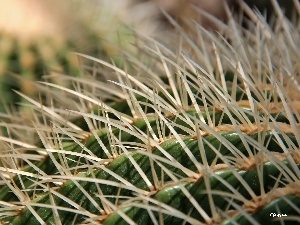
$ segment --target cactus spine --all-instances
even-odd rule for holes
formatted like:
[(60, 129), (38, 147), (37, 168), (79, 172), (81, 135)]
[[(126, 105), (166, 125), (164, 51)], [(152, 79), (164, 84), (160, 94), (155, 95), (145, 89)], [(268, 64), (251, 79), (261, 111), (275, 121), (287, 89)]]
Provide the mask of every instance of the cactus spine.
[[(81, 55), (100, 64), (95, 70), (100, 74), (111, 73), (111, 82), (94, 81), (89, 75), (78, 78), (64, 76), (60, 79), (70, 80), (75, 85), (73, 89), (45, 82), (37, 85), (47, 91), (47, 96), (51, 101), (51, 105), (47, 106), (23, 95), (32, 105), (32, 110), (35, 114), (34, 129), (29, 125), (18, 126), (14, 124), (6, 126), (17, 138), (13, 139), (5, 138), (1, 158), (1, 218), (4, 224), (228, 224), (294, 224), (299, 221), (300, 200), (299, 185), (300, 171), (299, 138), (299, 69), (300, 39), (298, 29), (283, 18), (272, 30), (263, 19), (258, 17), (256, 23), (249, 24), (250, 32), (241, 33), (242, 29), (234, 20), (230, 21), (223, 36), (216, 36), (194, 25), (198, 35), (196, 39), (189, 38), (182, 30), (182, 46), (176, 47), (179, 52), (173, 51), (150, 39), (146, 40), (147, 46), (143, 48), (144, 54), (156, 60), (144, 62), (128, 55), (128, 66), (123, 70), (100, 59)], [(22, 131), (37, 133), (40, 142), (30, 143), (26, 142)]]

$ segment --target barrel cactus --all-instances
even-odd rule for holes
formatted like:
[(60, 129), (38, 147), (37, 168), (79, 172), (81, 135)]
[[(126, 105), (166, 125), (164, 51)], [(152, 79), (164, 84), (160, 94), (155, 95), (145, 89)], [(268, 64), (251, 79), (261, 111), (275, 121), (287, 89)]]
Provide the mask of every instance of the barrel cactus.
[[(109, 59), (115, 53), (116, 47), (111, 47), (121, 42), (115, 38), (116, 29), (121, 33), (123, 38), (127, 36), (120, 31), (118, 23), (121, 18), (113, 17), (110, 21), (113, 26), (98, 26), (98, 22), (102, 21), (106, 22), (108, 16), (112, 17), (113, 11), (116, 7), (109, 8), (110, 4), (106, 1), (102, 1), (101, 4), (96, 1), (85, 2), (81, 0), (54, 1), (48, 0), (43, 1), (33, 0), (25, 0), (21, 2), (6, 0), (1, 1), (0, 18), (0, 56), (1, 60), (0, 69), (0, 91), (1, 97), (0, 108), (0, 112), (5, 111), (4, 107), (13, 103), (20, 108), (16, 103), (20, 103), (21, 99), (19, 95), (15, 94), (12, 90), (17, 90), (32, 97), (37, 94), (32, 82), (35, 80), (42, 80), (42, 76), (49, 75), (50, 73), (67, 74), (75, 76), (79, 76), (80, 70), (77, 57), (71, 52), (79, 52), (98, 57)], [(50, 82), (60, 83), (58, 78)], [(102, 18), (104, 14), (106, 17)]]
[(16, 114), (12, 123), (2, 123), (13, 137), (1, 137), (1, 183), (0, 196), (2, 224), (106, 224), (294, 224), (300, 221), (300, 203), (299, 102), (299, 71), (300, 39), (298, 27), (281, 17), (275, 27), (270, 27), (262, 16), (257, 15), (257, 20), (248, 23), (248, 30), (244, 30), (238, 21), (230, 19), (228, 25), (218, 24), (224, 28), (222, 35), (214, 35), (196, 24), (192, 23), (196, 36), (190, 37), (178, 26), (180, 37), (174, 49), (149, 38), (141, 38), (138, 46), (141, 51), (138, 57), (125, 53), (124, 69), (97, 58), (81, 54), (79, 56), (98, 63), (93, 72), (99, 75), (110, 75), (110, 81), (104, 82), (96, 79), (87, 72), (80, 77), (61, 76), (60, 79), (73, 82), (73, 89), (48, 82), (41, 82), (35, 85), (46, 93), (51, 104), (44, 105), (38, 100), (19, 94), (30, 102), (34, 120), (29, 124), (23, 124)]

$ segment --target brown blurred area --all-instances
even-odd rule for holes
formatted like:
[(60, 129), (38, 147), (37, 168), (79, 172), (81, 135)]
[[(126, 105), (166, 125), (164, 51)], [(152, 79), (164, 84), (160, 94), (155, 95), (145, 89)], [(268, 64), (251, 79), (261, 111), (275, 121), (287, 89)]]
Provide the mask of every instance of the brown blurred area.
[[(183, 19), (188, 19), (196, 21), (208, 29), (214, 29), (215, 25), (206, 17), (197, 12), (194, 8), (199, 8), (211, 15), (222, 20), (226, 20), (226, 14), (224, 4), (227, 4), (230, 8), (233, 4), (233, 0), (208, 0), (210, 1), (204, 0), (150, 0), (151, 4), (161, 9), (174, 18), (179, 22)], [(145, 0), (141, 0), (141, 2), (148, 2)]]
[(66, 11), (65, 4), (61, 4), (60, 3), (61, 7), (57, 7), (58, 1), (54, 0), (50, 1), (46, 0), (41, 1), (37, 0), (1, 0), (0, 19), (0, 31), (2, 35), (4, 34), (17, 35), (23, 39), (34, 38), (32, 39), (48, 36), (53, 36), (58, 37), (63, 35), (65, 26), (64, 21), (69, 19), (67, 14), (65, 14)]
[[(86, 21), (88, 20), (92, 23), (93, 10), (97, 8), (99, 4), (97, 5), (98, 0), (81, 1), (83, 0), (63, 0), (65, 1), (54, 0), (1, 0), (0, 5), (0, 33), (2, 37), (5, 34), (16, 36), (21, 40), (34, 40), (44, 38), (49, 38), (57, 40), (74, 39), (78, 36), (83, 36), (87, 25)], [(90, 11), (90, 19), (89, 16), (87, 11)]]
[[(86, 1), (80, 0), (66, 0), (62, 1), (56, 0), (1, 0), (0, 6), (0, 32), (18, 35), (22, 40), (39, 38), (42, 36), (50, 36), (57, 39), (73, 38), (83, 32), (83, 27), (87, 25), (80, 22), (90, 16), (90, 20), (98, 14), (104, 11), (94, 9), (107, 5), (108, 0), (90, 0)], [(230, 10), (239, 8), (238, 4), (239, 0), (110, 0), (115, 3), (110, 6), (120, 8), (116, 11), (110, 9), (112, 13), (125, 14), (126, 16), (122, 17), (124, 24), (134, 22), (135, 24), (144, 23), (139, 21), (146, 17), (150, 18), (148, 21), (164, 25), (168, 24), (166, 17), (161, 13), (160, 8), (180, 23), (186, 19), (195, 20), (207, 29), (213, 30), (217, 29), (216, 24), (200, 12), (195, 9), (198, 8), (219, 19), (226, 22), (227, 16), (224, 6), (226, 3)], [(256, 7), (263, 12), (266, 8), (270, 11), (272, 4), (270, 0), (243, 0), (251, 7)], [(293, 4), (293, 0), (278, 0), (279, 5), (286, 7), (289, 15)], [(96, 29), (101, 29), (102, 26), (107, 26), (106, 21), (109, 25), (109, 21), (104, 19), (102, 24), (98, 24)], [(146, 26), (148, 25), (151, 30), (151, 23), (147, 23)], [(129, 1), (131, 8), (126, 7)], [(137, 10), (132, 10), (132, 8), (137, 8)], [(108, 18), (112, 15), (107, 15)], [(144, 29), (149, 29), (145, 26)]]
[[(239, 14), (244, 9), (246, 5), (255, 10), (259, 11), (269, 19), (271, 18), (275, 11), (273, 4), (271, 0), (132, 0), (133, 4), (143, 5), (145, 6), (144, 10), (147, 14), (151, 13), (152, 17), (159, 23), (164, 24), (161, 26), (170, 25), (169, 21), (166, 17), (161, 11), (162, 10), (172, 17), (174, 19), (181, 25), (187, 20), (193, 20), (200, 24), (205, 28), (212, 31), (219, 29), (216, 23), (212, 21), (213, 17), (221, 21), (226, 22), (228, 18), (228, 13), (225, 9), (225, 5), (228, 6), (230, 13), (235, 13)], [(279, 5), (284, 13), (291, 19), (296, 13), (293, 12), (297, 10), (300, 11), (300, 9), (295, 9), (295, 3), (298, 0), (275, 0)], [(243, 16), (248, 16), (247, 14), (243, 14)], [(207, 16), (209, 13), (210, 17)]]

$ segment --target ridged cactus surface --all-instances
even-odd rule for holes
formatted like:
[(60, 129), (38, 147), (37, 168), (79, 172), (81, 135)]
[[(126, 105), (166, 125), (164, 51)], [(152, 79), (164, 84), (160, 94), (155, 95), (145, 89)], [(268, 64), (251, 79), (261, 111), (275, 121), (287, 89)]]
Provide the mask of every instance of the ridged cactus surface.
[[(3, 124), (15, 139), (2, 137), (1, 163), (0, 216), (3, 224), (19, 225), (24, 224), (61, 224), (65, 225), (78, 224), (192, 224), (296, 224), (300, 222), (300, 154), (299, 150), (300, 138), (299, 72), (300, 38), (297, 28), (284, 19), (271, 29), (264, 19), (250, 25), (248, 31), (241, 32), (243, 28), (231, 19), (223, 36), (214, 35), (193, 24), (198, 31), (196, 39), (185, 36), (184, 31), (180, 30), (183, 37), (174, 51), (148, 38), (141, 43), (143, 53), (151, 59), (128, 55), (124, 70), (103, 60), (84, 55), (80, 56), (99, 64), (96, 71), (99, 75), (110, 73), (111, 81), (104, 82), (89, 75), (78, 77), (61, 76), (62, 81), (72, 81), (74, 89), (47, 82), (39, 83), (38, 87), (44, 87), (51, 104), (43, 105), (37, 100), (21, 94), (30, 103), (34, 118), (31, 124), (16, 124), (17, 118), (9, 125)], [(31, 135), (34, 139), (31, 143), (26, 137)]]

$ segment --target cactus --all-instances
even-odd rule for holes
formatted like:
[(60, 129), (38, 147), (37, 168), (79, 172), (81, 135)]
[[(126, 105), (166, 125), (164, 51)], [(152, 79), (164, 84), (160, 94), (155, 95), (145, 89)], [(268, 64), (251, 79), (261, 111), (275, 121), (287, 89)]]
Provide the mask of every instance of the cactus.
[(61, 76), (62, 80), (73, 82), (74, 89), (47, 82), (41, 82), (35, 85), (45, 91), (52, 105), (42, 105), (39, 101), (20, 93), (31, 104), (35, 119), (32, 124), (3, 124), (15, 138), (2, 138), (0, 203), (2, 224), (30, 224), (209, 224), (294, 224), (299, 221), (300, 201), (299, 184), (300, 169), (299, 136), (299, 73), (300, 37), (296, 27), (284, 19), (271, 28), (264, 19), (260, 18), (248, 25), (249, 29), (243, 33), (240, 24), (231, 19), (225, 30), (224, 36), (213, 35), (199, 26), (192, 24), (198, 35), (194, 40), (178, 27), (182, 39), (174, 51), (166, 46), (151, 39), (140, 40), (145, 59), (140, 55), (138, 60), (129, 54), (123, 70), (101, 59), (81, 54), (80, 56), (100, 64), (96, 71), (101, 74), (111, 73), (111, 81), (105, 82), (94, 79), (90, 76), (76, 77)]
[[(79, 64), (77, 58), (72, 52), (78, 52), (98, 57), (109, 59), (115, 52), (116, 48), (112, 48), (112, 42), (116, 45), (117, 40), (112, 40), (112, 29), (108, 30), (103, 25), (100, 30), (96, 25), (96, 19), (105, 20), (102, 18), (94, 18), (97, 14), (101, 14), (99, 7), (105, 7), (106, 15), (114, 12), (108, 10), (108, 3), (103, 2), (100, 4), (90, 2), (85, 4), (79, 1), (67, 1), (63, 3), (55, 0), (51, 1), (47, 0), (42, 2), (35, 0), (24, 0), (25, 4), (12, 2), (13, 1), (3, 0), (0, 19), (0, 56), (1, 60), (0, 71), (0, 93), (1, 97), (0, 108), (0, 112), (4, 111), (5, 106), (13, 104), (19, 108), (19, 104), (21, 100), (20, 96), (14, 93), (12, 90), (20, 91), (25, 94), (32, 97), (37, 94), (32, 81), (38, 80), (42, 80), (42, 76), (52, 73), (58, 73), (78, 76), (80, 72)], [(118, 29), (118, 17), (109, 21), (115, 25), (114, 29)], [(60, 84), (59, 78), (51, 81)], [(93, 13), (86, 15), (86, 11), (91, 11), (93, 9)], [(7, 23), (8, 18), (11, 18), (11, 23)], [(21, 24), (25, 20), (27, 24)], [(19, 26), (14, 26), (16, 22)], [(92, 66), (88, 64), (84, 66)]]

